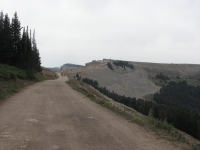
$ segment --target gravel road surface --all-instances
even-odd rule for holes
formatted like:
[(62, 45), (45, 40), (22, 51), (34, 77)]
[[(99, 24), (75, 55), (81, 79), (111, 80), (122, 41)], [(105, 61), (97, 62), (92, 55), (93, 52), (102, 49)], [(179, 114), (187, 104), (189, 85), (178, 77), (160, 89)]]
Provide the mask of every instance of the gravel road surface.
[(28, 87), (5, 101), (0, 106), (0, 150), (57, 150), (147, 150), (182, 149), (167, 141), (160, 139), (153, 133), (148, 132), (141, 127), (133, 123), (128, 122), (127, 120), (107, 109), (91, 101), (83, 95), (75, 91), (65, 83), (68, 77), (60, 77), (56, 80), (51, 80), (38, 83)]

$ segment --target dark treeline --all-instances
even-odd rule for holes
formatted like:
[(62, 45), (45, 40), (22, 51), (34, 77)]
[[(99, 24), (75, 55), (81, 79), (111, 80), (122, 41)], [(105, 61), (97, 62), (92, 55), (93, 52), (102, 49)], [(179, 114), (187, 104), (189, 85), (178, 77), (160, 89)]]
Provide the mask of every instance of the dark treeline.
[(123, 61), (119, 60), (120, 61), (115, 61), (112, 63), (118, 67), (119, 66), (121, 66), (123, 68), (128, 67), (132, 69), (134, 69), (134, 66), (133, 65), (128, 63), (127, 61)]
[(94, 85), (92, 86), (97, 87), (98, 86), (98, 82), (94, 80), (92, 80), (88, 78), (83, 78), (82, 81), (90, 85)]
[(171, 79), (167, 76), (161, 73), (159, 74), (157, 74), (156, 77), (157, 78), (161, 80), (167, 80)]
[(159, 93), (154, 94), (154, 96), (153, 98), (155, 102), (159, 104), (163, 104), (169, 106), (183, 106), (188, 108), (189, 109), (198, 109), (196, 110), (200, 111), (200, 86), (194, 86), (188, 85), (186, 81), (182, 81), (180, 82), (170, 82), (167, 86), (163, 86), (161, 89)]
[[(189, 134), (198, 139), (200, 139), (200, 116), (198, 111), (189, 107), (185, 106), (190, 102), (182, 104), (182, 98), (178, 99), (179, 96), (173, 95), (177, 92), (181, 92), (183, 89), (188, 88), (188, 89), (191, 87), (184, 86), (180, 89), (175, 91), (171, 90), (172, 93), (168, 92), (171, 87), (177, 88), (183, 84), (185, 84), (185, 82), (177, 83), (178, 84), (171, 83), (170, 82), (169, 87), (165, 87), (161, 88), (161, 92), (154, 95), (154, 98), (157, 103), (143, 100), (144, 99), (139, 99), (122, 96), (119, 95), (106, 89), (106, 87), (100, 87), (98, 86), (98, 82), (87, 78), (83, 78), (82, 81), (92, 86), (99, 91), (110, 98), (112, 98), (114, 101), (119, 102), (134, 109), (139, 112), (147, 116), (151, 116), (160, 120), (165, 121), (171, 124), (178, 129), (179, 129)], [(168, 100), (167, 96), (166, 99), (161, 97), (165, 97), (165, 93), (167, 95), (171, 95), (171, 97), (176, 97), (174, 101), (176, 101), (176, 103), (172, 103), (173, 99), (169, 100)], [(199, 94), (199, 87), (192, 87), (194, 88), (192, 94)], [(188, 94), (189, 94), (183, 101), (192, 96), (189, 92)], [(194, 99), (195, 103), (196, 101), (197, 95)], [(177, 94), (180, 95), (182, 94)]]
[[(21, 24), (19, 20), (16, 11), (11, 21), (7, 13), (5, 16), (2, 11), (0, 14), (0, 63), (18, 67), (18, 68), (26, 70), (27, 74), (30, 78), (34, 78), (34, 73), (41, 71), (41, 69), (40, 64), (41, 64), (40, 60), (39, 51), (37, 47), (35, 36), (35, 30), (32, 37), (31, 33), (31, 29), (29, 33), (28, 26), (25, 30), (25, 27), (21, 27)], [(22, 32), (20, 31), (23, 30)]]

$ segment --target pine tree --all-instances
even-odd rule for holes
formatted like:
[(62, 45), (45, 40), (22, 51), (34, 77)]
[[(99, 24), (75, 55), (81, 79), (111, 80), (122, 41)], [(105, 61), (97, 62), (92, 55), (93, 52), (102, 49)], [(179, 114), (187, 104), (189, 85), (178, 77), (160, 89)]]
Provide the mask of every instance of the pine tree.
[(159, 113), (158, 108), (159, 107), (155, 106), (153, 114), (153, 117), (159, 119)]
[(21, 47), (21, 51), (19, 56), (19, 60), (21, 60), (17, 63), (19, 63), (19, 68), (24, 69), (26, 69), (27, 65), (26, 58), (26, 48), (27, 50), (26, 46), (27, 48), (26, 43), (26, 37), (25, 26), (23, 32), (22, 37), (20, 43)]
[(3, 55), (4, 57), (3, 50), (3, 36), (4, 22), (4, 16), (2, 11), (1, 10), (0, 17), (0, 63), (3, 63)]
[(33, 59), (32, 54), (32, 49), (31, 42), (29, 36), (28, 27), (27, 25), (26, 33), (26, 37), (25, 41), (26, 45), (26, 49), (24, 50), (26, 50), (25, 55), (26, 56), (25, 59), (27, 65), (25, 69), (30, 79), (31, 78), (35, 78), (33, 76), (32, 61), (32, 57)]
[(1, 11), (0, 16), (0, 31), (4, 30), (3, 29), (3, 27), (4, 23), (3, 25), (4, 21), (4, 18), (3, 11)]
[(20, 45), (21, 35), (21, 28), (22, 30), (20, 23), (19, 18), (18, 20), (17, 12), (15, 12), (14, 17), (12, 20), (11, 27), (12, 35), (13, 47), (13, 51), (15, 55), (13, 59), (13, 64), (11, 64), (17, 66), (19, 65), (20, 57), (21, 49)]
[(26, 29), (24, 28), (22, 36), (21, 35), (21, 27), (20, 22), (17, 15), (16, 11), (13, 18), (12, 17), (12, 22), (10, 25), (10, 20), (7, 13), (4, 17), (4, 15), (2, 11), (0, 14), (0, 63), (16, 66), (22, 69), (26, 70), (27, 74), (30, 78), (34, 78), (34, 74), (41, 71), (41, 62), (39, 54), (39, 50), (38, 50), (35, 38), (35, 32), (34, 30), (33, 39), (31, 35), (31, 29), (30, 31), (30, 35), (28, 31), (28, 25)]
[(11, 33), (10, 20), (8, 16), (8, 14), (6, 14), (4, 18), (3, 24), (3, 28), (2, 41), (3, 39), (2, 44), (2, 63), (4, 63), (10, 65), (13, 57), (14, 56), (12, 46), (13, 43), (12, 42)]
[(33, 57), (35, 67), (35, 71), (39, 71), (40, 73), (41, 69), (41, 65), (40, 67), (41, 63), (39, 51), (37, 47), (35, 36), (35, 31), (34, 29), (32, 44), (33, 44), (32, 51), (33, 49), (33, 53), (34, 59)]

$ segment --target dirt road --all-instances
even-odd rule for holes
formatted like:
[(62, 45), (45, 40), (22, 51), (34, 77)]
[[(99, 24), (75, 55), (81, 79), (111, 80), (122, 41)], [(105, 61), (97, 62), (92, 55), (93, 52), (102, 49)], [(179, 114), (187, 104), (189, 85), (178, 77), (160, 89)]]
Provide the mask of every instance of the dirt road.
[(3, 104), (0, 105), (0, 150), (18, 150), (23, 149), (32, 150), (52, 150), (56, 149), (63, 150), (102, 150), (100, 149), (109, 150), (149, 150), (180, 149), (169, 142), (159, 139), (152, 133), (147, 132), (139, 126), (131, 123), (107, 109), (91, 101), (83, 95), (70, 88), (64, 81), (66, 81), (68, 77), (60, 77), (59, 79), (46, 81), (35, 84), (23, 90), (19, 93), (6, 100)]

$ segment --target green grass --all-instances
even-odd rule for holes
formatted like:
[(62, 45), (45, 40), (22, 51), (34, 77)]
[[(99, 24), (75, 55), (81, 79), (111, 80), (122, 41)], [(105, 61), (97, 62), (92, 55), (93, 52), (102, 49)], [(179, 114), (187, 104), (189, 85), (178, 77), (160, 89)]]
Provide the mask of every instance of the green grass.
[(11, 80), (22, 79), (27, 79), (28, 77), (25, 71), (20, 69), (16, 67), (11, 66), (2, 64), (0, 64), (0, 78), (7, 79), (5, 80), (13, 79)]
[(69, 80), (65, 82), (70, 85), (73, 89), (85, 95), (91, 100), (102, 106), (107, 108), (111, 110), (117, 114), (122, 116), (131, 122), (132, 122), (151, 130), (152, 131), (159, 133), (161, 132), (162, 135), (165, 135), (165, 138), (169, 140), (170, 141), (176, 141), (180, 142), (185, 143), (193, 147), (193, 149), (200, 148), (200, 146), (199, 145), (190, 143), (181, 133), (180, 131), (175, 128), (171, 125), (164, 121), (158, 120), (152, 117), (145, 116), (141, 115), (137, 115), (140, 113), (131, 110), (131, 109), (124, 107), (124, 109), (123, 110), (118, 107), (115, 106), (108, 101), (109, 100), (103, 99), (101, 98), (91, 92), (87, 90), (76, 81), (72, 79), (70, 80), (69, 78)]
[(28, 77), (25, 71), (20, 69), (16, 67), (11, 66), (2, 64), (0, 64), (0, 101), (1, 101), (11, 95), (18, 92), (21, 89), (27, 85), (34, 83), (34, 81), (32, 81), (28, 80)]
[(6, 98), (20, 91), (20, 90), (28, 85), (32, 84), (38, 81), (50, 80), (51, 78), (42, 74), (43, 73), (36, 73), (34, 76), (37, 78), (34, 80), (30, 80), (27, 75), (25, 70), (20, 69), (16, 67), (3, 64), (0, 64), (0, 102), (1, 102)]
[(0, 100), (5, 98), (5, 93), (1, 91), (0, 92)]
[(28, 80), (16, 79), (18, 80), (13, 80), (9, 79), (11, 80), (0, 79), (0, 102), (4, 99), (18, 92), (23, 88), (29, 85), (34, 83), (35, 81)]

